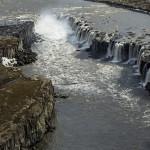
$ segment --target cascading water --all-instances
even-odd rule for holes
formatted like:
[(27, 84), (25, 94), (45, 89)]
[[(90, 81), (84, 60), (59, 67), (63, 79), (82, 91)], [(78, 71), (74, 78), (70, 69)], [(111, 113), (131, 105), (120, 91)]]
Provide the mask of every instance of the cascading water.
[[(145, 81), (144, 81), (143, 86), (144, 86), (144, 88), (148, 88), (147, 86), (150, 84), (150, 68), (149, 68), (146, 73), (146, 76), (145, 76)], [(150, 88), (150, 87), (149, 88)], [(149, 89), (150, 90), (150, 89)]]
[(107, 50), (106, 58), (112, 58), (113, 54), (112, 55), (112, 50), (113, 42), (111, 41), (110, 40)]
[(113, 50), (113, 58), (112, 62), (117, 63), (117, 62), (121, 62), (122, 60), (122, 53), (123, 43), (122, 43), (116, 42), (118, 43), (115, 43)]

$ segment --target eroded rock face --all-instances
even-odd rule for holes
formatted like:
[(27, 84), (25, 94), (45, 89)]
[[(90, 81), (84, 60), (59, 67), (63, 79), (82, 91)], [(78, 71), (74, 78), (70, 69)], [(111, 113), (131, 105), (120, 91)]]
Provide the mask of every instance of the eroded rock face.
[(34, 22), (30, 21), (27, 21), (23, 22), (19, 22), (16, 24), (6, 25), (0, 26), (0, 60), (2, 57), (6, 57), (10, 59), (15, 57), (18, 63), (16, 64), (21, 65), (28, 64), (34, 62), (36, 59), (36, 55), (35, 53), (31, 51), (31, 46), (33, 42), (33, 36)]
[(21, 72), (12, 68), (6, 68), (0, 65), (0, 150), (16, 150), (25, 149), (27, 150), (33, 146), (38, 142), (39, 142), (44, 135), (52, 126), (52, 115), (54, 108), (54, 104), (53, 93), (54, 95), (53, 87), (51, 81), (39, 79), (35, 79), (25, 78), (21, 73)]
[(0, 29), (0, 35), (3, 36), (10, 36), (17, 37), (20, 41), (21, 43), (22, 41), (22, 45), (24, 49), (28, 49), (31, 48), (32, 40), (34, 26), (34, 22), (32, 21), (21, 21), (16, 23), (8, 25), (7, 24), (2, 26), (1, 24)]

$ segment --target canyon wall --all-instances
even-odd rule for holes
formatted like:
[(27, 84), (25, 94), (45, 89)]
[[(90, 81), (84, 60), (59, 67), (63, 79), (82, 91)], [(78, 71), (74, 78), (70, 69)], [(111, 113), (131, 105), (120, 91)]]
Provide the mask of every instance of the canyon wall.
[(24, 77), (21, 72), (13, 68), (6, 68), (0, 65), (0, 76), (1, 80), (0, 81), (0, 150), (20, 150), (25, 149), (27, 150), (31, 148), (38, 142), (41, 140), (46, 132), (53, 129), (53, 125), (52, 121), (54, 108), (54, 101), (53, 97), (54, 93), (53, 87), (51, 81), (46, 80), (42, 79), (33, 79)]

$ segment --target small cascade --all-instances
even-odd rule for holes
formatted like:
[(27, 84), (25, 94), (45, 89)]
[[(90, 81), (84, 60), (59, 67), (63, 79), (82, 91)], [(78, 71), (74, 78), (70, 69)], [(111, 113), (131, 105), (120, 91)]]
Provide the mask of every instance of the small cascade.
[(130, 61), (133, 57), (133, 53), (134, 45), (135, 44), (131, 43), (129, 45), (129, 54), (128, 61)]
[(117, 44), (116, 42), (113, 48), (113, 58), (112, 62), (117, 63), (117, 62), (121, 62), (122, 60), (122, 55), (123, 45), (125, 44), (121, 43), (117, 42)]
[(141, 47), (139, 47), (141, 46), (132, 42), (130, 44), (129, 42), (128, 53), (128, 58), (127, 62), (124, 63), (127, 64), (132, 64), (133, 65), (134, 64), (135, 65), (137, 61), (138, 57), (138, 53), (139, 53)]
[(147, 88), (145, 89), (150, 90), (150, 68), (146, 71), (145, 80), (143, 84), (144, 88)]
[(142, 74), (142, 70), (144, 66), (142, 65), (144, 65), (142, 61), (141, 62), (142, 56), (142, 54), (145, 48), (144, 47), (140, 47), (142, 48), (140, 49), (137, 57), (137, 61), (138, 71), (141, 75)]
[(110, 41), (108, 46), (107, 51), (106, 58), (112, 58), (113, 57), (112, 50), (114, 42), (112, 41)]

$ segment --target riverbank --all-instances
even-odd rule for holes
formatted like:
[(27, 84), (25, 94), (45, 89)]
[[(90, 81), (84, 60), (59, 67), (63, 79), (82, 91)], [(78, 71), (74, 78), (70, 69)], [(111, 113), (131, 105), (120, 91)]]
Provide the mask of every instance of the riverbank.
[(112, 6), (121, 7), (131, 10), (135, 10), (136, 11), (145, 13), (150, 14), (150, 2), (146, 0), (141, 0), (143, 1), (137, 0), (133, 0), (135, 1), (129, 0), (88, 0), (86, 1), (98, 2), (107, 4)]

